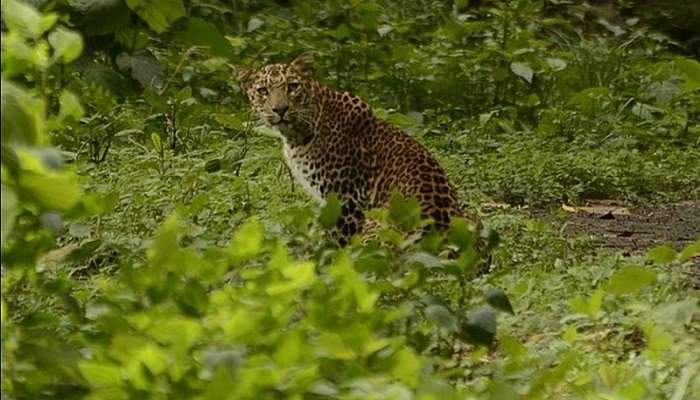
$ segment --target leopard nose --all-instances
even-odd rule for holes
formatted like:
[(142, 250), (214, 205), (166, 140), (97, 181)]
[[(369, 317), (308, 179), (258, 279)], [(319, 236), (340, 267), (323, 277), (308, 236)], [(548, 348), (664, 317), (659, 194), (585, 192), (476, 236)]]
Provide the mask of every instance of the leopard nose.
[(290, 107), (286, 104), (278, 104), (272, 108), (275, 113), (282, 117), (285, 115), (289, 108)]

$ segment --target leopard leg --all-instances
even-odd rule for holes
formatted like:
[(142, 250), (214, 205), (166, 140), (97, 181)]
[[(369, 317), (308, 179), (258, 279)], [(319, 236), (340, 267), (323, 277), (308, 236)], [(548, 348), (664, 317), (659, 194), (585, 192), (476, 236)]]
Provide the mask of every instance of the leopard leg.
[(331, 236), (342, 246), (347, 245), (350, 241), (353, 235), (354, 235), (362, 230), (364, 224), (365, 218), (364, 214), (358, 202), (352, 199), (348, 199), (344, 201), (341, 198), (341, 216), (338, 220), (334, 229), (331, 233)]

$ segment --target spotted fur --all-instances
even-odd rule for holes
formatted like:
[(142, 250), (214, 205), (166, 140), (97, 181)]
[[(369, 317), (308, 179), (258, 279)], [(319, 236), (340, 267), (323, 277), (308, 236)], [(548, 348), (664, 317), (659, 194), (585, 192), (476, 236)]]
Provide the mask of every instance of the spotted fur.
[(337, 239), (342, 244), (347, 243), (350, 237), (362, 229), (365, 221), (364, 210), (386, 206), (392, 194), (397, 192), (406, 197), (416, 196), (421, 206), (424, 216), (432, 219), (436, 228), (444, 229), (449, 226), (451, 217), (457, 215), (457, 201), (453, 190), (442, 168), (426, 149), (395, 126), (374, 116), (369, 105), (351, 93), (336, 91), (320, 84), (311, 77), (311, 55), (303, 55), (288, 64), (271, 64), (257, 70), (243, 69), (238, 71), (238, 81), (247, 95), (255, 114), (262, 122), (276, 129), (282, 140), (284, 157), (295, 178), (310, 195), (322, 201), (332, 193), (338, 194), (342, 204), (342, 216), (337, 225)]

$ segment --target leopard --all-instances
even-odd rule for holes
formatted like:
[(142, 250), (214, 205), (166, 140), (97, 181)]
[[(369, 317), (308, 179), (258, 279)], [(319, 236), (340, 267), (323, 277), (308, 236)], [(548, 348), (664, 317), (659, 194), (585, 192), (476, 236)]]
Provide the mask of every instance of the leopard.
[(341, 213), (334, 230), (334, 236), (340, 245), (346, 245), (354, 235), (361, 232), (367, 221), (367, 210), (387, 207), (393, 195), (417, 199), (423, 216), (431, 221), (430, 227), (442, 231), (447, 230), (453, 218), (460, 215), (460, 209), (455, 191), (443, 168), (424, 146), (393, 124), (377, 117), (368, 103), (348, 91), (337, 91), (318, 82), (313, 76), (314, 53), (303, 53), (288, 63), (273, 63), (257, 68), (234, 66), (235, 78), (250, 103), (254, 123), (271, 127), (281, 139), (283, 157), (296, 182), (312, 197), (322, 204), (334, 193), (340, 201)]

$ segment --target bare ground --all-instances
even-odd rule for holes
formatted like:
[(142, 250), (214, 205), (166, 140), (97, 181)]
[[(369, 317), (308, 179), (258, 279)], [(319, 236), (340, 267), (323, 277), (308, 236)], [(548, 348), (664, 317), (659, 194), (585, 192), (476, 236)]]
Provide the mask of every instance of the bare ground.
[(588, 204), (582, 207), (562, 207), (571, 214), (562, 228), (564, 234), (568, 237), (590, 236), (603, 248), (617, 249), (635, 253), (644, 251), (659, 244), (669, 244), (678, 250), (690, 243), (700, 238), (700, 200), (694, 200), (677, 203), (649, 205), (630, 207), (618, 202), (602, 201)]

